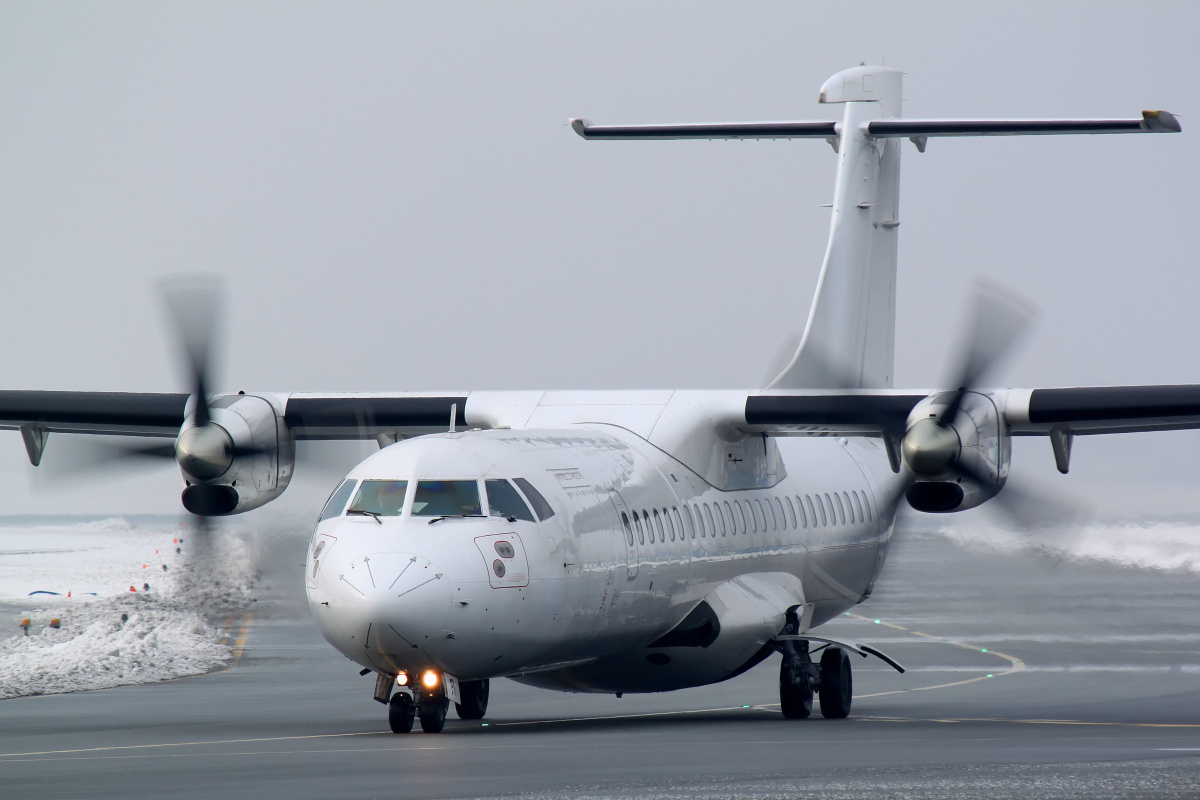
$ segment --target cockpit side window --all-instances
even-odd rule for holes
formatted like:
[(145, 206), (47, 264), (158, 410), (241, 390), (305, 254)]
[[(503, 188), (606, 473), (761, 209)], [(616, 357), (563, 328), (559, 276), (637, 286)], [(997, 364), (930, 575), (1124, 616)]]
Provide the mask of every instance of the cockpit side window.
[(319, 521), (324, 521), (341, 515), (356, 485), (357, 481), (352, 479), (343, 482), (331, 495), (320, 515)]
[(412, 509), (413, 516), (482, 516), (478, 484), (475, 480), (422, 480), (417, 483)]
[(528, 521), (536, 521), (529, 508), (516, 490), (507, 480), (498, 479), (485, 481), (486, 492), (491, 516), (495, 516)]
[(540, 521), (544, 521), (554, 516), (554, 511), (541, 494), (530, 483), (526, 478), (515, 478), (514, 482), (521, 490), (529, 501), (537, 515)]
[(367, 480), (362, 482), (355, 498), (346, 513), (376, 514), (382, 516), (399, 516), (403, 508), (408, 482), (403, 480)]

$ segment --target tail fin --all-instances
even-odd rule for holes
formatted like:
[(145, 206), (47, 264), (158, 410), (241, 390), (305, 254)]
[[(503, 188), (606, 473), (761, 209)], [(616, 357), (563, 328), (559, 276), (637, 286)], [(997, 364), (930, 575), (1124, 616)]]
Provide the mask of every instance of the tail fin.
[(1171, 113), (1145, 110), (1140, 120), (957, 120), (901, 118), (902, 72), (889, 68), (863, 65), (834, 74), (822, 87), (818, 102), (845, 105), (841, 122), (821, 121), (619, 126), (596, 127), (579, 118), (570, 120), (572, 128), (584, 139), (817, 138), (829, 140), (839, 155), (829, 240), (812, 307), (800, 344), (782, 371), (769, 382), (769, 389), (892, 387), (895, 316), (900, 139), (909, 138), (924, 153), (929, 137), (957, 136), (1179, 132), (1180, 126)]
[(870, 137), (865, 128), (873, 120), (900, 116), (903, 73), (892, 68), (860, 66), (836, 74), (823, 85), (818, 102), (845, 104), (836, 147), (839, 161), (833, 201), (830, 236), (811, 311), (799, 346), (789, 363), (769, 384), (769, 388), (825, 388), (892, 387), (893, 369), (900, 154), (900, 141)]

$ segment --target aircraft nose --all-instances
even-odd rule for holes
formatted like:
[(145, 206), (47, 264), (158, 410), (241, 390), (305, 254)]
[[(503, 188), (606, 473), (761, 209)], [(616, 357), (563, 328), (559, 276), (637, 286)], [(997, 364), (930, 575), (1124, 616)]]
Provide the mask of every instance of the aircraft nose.
[[(426, 558), (409, 553), (391, 552), (379, 552), (353, 558), (340, 577), (352, 590), (350, 599), (353, 605), (358, 605), (363, 645), (366, 649), (383, 654), (402, 656), (444, 635), (443, 629), (450, 605), (451, 589), (444, 573)], [(356, 594), (362, 602), (353, 603)]]

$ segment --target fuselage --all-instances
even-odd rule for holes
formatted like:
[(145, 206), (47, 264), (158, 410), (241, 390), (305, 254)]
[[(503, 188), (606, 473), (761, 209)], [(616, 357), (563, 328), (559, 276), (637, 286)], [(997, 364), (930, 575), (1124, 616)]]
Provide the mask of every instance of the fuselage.
[[(385, 675), (435, 668), (466, 681), (505, 676), (547, 688), (599, 692), (663, 691), (725, 680), (765, 658), (791, 607), (806, 628), (821, 624), (868, 596), (890, 538), (891, 522), (876, 504), (886, 460), (876, 442), (818, 438), (780, 442), (785, 475), (768, 488), (722, 492), (669, 455), (621, 427), (596, 423), (562, 429), (469, 431), (419, 437), (386, 447), (360, 464), (333, 495), (313, 535), (306, 574), (310, 607), (325, 637), (348, 658)], [(445, 492), (452, 490), (454, 506), (440, 507)], [(394, 498), (377, 506), (380, 487)]]

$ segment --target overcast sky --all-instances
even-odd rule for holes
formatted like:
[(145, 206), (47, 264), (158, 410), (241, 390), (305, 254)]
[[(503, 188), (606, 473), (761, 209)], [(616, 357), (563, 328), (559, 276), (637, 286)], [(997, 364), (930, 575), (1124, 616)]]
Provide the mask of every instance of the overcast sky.
[[(993, 382), (1024, 387), (1200, 382), (1196, 189), (1200, 184), (1198, 6), (1190, 3), (680, 3), (9, 3), (0, 4), (0, 330), (5, 333), (0, 388), (183, 391), (152, 286), (156, 277), (190, 270), (221, 273), (232, 293), (217, 389), (266, 390), (757, 387), (780, 342), (804, 324), (825, 246), (835, 160), (823, 141), (585, 143), (563, 125), (571, 115), (609, 124), (837, 118), (815, 98), (827, 76), (863, 61), (904, 69), (906, 115), (1137, 117), (1143, 108), (1171, 109), (1183, 122), (1183, 135), (934, 140), (923, 156), (906, 144), (902, 171), (896, 386), (931, 386), (942, 380), (973, 279), (984, 275), (1031, 299), (1042, 310), (1038, 328)], [(1071, 477), (1058, 477), (1046, 441), (1021, 442), (1013, 472), (1045, 487), (1105, 497), (1131, 513), (1161, 501), (1199, 511), (1200, 434), (1170, 433), (1078, 441)], [(18, 433), (0, 433), (1, 513), (65, 511), (174, 511), (181, 482), (171, 470), (84, 488), (31, 492)]]

